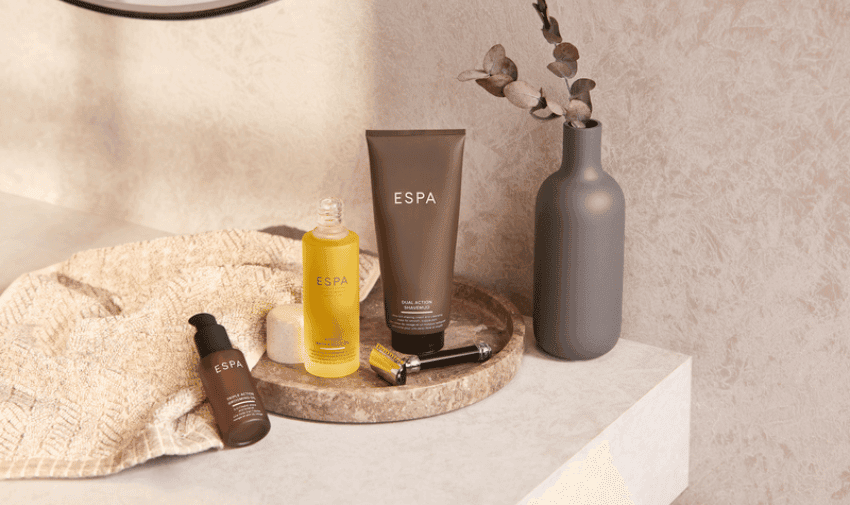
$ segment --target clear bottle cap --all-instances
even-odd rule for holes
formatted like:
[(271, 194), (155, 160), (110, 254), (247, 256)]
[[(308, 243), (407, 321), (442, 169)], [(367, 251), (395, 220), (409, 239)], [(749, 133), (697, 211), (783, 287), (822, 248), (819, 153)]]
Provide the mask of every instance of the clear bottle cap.
[(348, 231), (343, 225), (343, 201), (335, 197), (324, 198), (319, 202), (318, 213), (318, 225), (314, 231), (314, 235), (318, 238), (339, 240), (338, 239), (344, 238), (348, 235)]
[(325, 198), (320, 201), (318, 211), (318, 219), (319, 225), (331, 227), (334, 226), (342, 226), (343, 202), (340, 198), (331, 197), (329, 198)]

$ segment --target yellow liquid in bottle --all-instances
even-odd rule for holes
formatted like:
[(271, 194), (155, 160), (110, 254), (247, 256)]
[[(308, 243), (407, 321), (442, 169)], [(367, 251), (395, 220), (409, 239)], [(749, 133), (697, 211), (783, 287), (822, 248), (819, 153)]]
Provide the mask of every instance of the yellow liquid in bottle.
[(359, 367), (359, 238), (352, 230), (343, 238), (337, 240), (317, 238), (311, 230), (302, 237), (302, 252), (304, 277), (303, 288), (305, 362), (307, 372), (316, 376), (330, 378), (342, 377), (355, 372)]

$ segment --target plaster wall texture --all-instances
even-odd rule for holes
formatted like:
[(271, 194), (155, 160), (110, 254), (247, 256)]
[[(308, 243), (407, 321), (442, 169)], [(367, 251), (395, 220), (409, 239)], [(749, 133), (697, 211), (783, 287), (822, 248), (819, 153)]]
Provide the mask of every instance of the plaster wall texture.
[[(850, 365), (850, 4), (842, 0), (663, 0), (659, 1), (551, 0), (550, 13), (559, 19), (563, 36), (580, 49), (579, 76), (596, 79), (593, 116), (603, 122), (603, 164), (624, 189), (627, 207), (623, 337), (694, 355), (690, 486), (674, 503), (850, 503)], [(461, 71), (479, 66), (489, 46), (502, 42), (525, 80), (544, 86), (551, 97), (564, 93), (563, 85), (545, 69), (552, 56), (529, 1), (453, 0), (278, 1), (250, 11), (213, 19), (182, 22), (155, 22), (108, 17), (54, 0), (0, 1), (0, 190), (71, 208), (104, 214), (174, 233), (286, 225), (310, 229), (319, 197), (336, 193), (348, 203), (347, 221), (367, 249), (376, 250), (364, 130), (368, 128), (467, 128), (467, 138), (456, 271), (502, 293), (529, 313), (532, 271), (533, 204), (538, 185), (561, 161), (561, 123), (540, 122), (472, 83), (454, 79)]]

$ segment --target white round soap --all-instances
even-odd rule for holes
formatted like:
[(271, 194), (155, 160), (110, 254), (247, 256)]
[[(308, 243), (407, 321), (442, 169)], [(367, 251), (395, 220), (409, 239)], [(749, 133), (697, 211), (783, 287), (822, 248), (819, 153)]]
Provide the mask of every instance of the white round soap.
[(266, 316), (266, 345), (268, 357), (273, 361), (284, 364), (292, 364), (303, 363), (304, 359), (303, 326), (304, 327), (303, 304), (283, 304), (274, 307)]

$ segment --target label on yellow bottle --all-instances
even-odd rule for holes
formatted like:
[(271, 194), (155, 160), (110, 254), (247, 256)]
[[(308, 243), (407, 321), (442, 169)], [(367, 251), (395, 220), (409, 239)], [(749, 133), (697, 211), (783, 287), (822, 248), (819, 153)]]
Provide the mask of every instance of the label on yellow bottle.
[(318, 239), (310, 231), (303, 236), (303, 248), (304, 285), (302, 294), (304, 310), (305, 367), (309, 373), (323, 377), (342, 377), (359, 369), (359, 237), (350, 230), (348, 236), (339, 240)]

